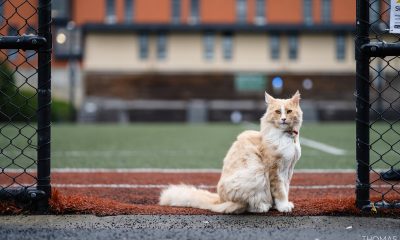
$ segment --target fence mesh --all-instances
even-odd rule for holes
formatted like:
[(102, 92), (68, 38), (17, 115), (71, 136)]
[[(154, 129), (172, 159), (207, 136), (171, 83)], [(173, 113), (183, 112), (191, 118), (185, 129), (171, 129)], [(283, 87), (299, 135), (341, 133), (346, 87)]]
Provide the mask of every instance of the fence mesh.
[[(37, 153), (38, 149), (38, 112), (39, 108), (38, 103), (38, 75), (39, 71), (38, 50), (8, 49), (0, 49), (0, 170), (0, 198), (17, 198), (23, 193), (27, 192), (38, 183), (37, 169), (38, 161)], [(39, 22), (39, 0), (9, 0), (7, 1), (0, 1), (0, 38), (7, 36), (37, 36), (39, 30), (38, 26)]]
[[(392, 207), (398, 207), (400, 199), (400, 92), (400, 56), (369, 57), (369, 77), (368, 81), (369, 89), (369, 164), (369, 191), (371, 200), (375, 206)], [(390, 0), (367, 0), (369, 8), (369, 40), (371, 44), (378, 43), (383, 43), (400, 44), (400, 35), (389, 33), (389, 22), (391, 5)]]

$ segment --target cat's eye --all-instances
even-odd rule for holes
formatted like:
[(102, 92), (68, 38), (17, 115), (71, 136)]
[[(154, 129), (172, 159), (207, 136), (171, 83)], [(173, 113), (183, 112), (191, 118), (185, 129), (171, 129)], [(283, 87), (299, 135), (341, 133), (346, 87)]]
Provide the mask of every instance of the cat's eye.
[(287, 114), (290, 114), (292, 111), (293, 110), (287, 110)]
[(281, 114), (281, 111), (280, 110), (276, 110), (275, 113), (280, 114)]

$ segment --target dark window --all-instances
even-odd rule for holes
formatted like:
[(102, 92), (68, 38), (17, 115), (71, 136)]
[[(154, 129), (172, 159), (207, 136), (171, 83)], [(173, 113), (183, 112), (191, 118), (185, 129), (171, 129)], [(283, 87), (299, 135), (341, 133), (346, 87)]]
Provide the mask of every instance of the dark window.
[(148, 59), (149, 51), (149, 37), (147, 33), (140, 33), (139, 36), (139, 58), (142, 59)]
[(280, 36), (276, 34), (274, 34), (270, 36), (270, 43), (271, 59), (275, 59), (275, 60), (280, 58)]
[(345, 35), (341, 34), (340, 34), (336, 36), (336, 56), (337, 60), (344, 60), (345, 58), (346, 44), (346, 40)]
[(224, 34), (223, 37), (222, 41), (223, 55), (224, 59), (228, 60), (232, 59), (233, 53), (232, 55), (233, 49), (233, 38), (232, 34), (228, 33), (229, 34)]
[(189, 22), (192, 24), (196, 24), (200, 22), (200, 11), (199, 0), (191, 0), (190, 11), (190, 18)]
[(165, 59), (166, 58), (167, 50), (167, 37), (165, 33), (159, 33), (157, 40), (157, 58), (161, 60)]
[[(9, 49), (8, 48), (7, 53), (8, 60), (12, 61), (17, 59), (18, 53), (19, 52), (18, 49)], [(9, 26), (8, 31), (8, 36), (18, 36), (18, 32), (17, 28), (13, 27), (14, 26)]]
[(116, 13), (115, 4), (115, 0), (106, 0), (106, 17), (105, 21), (108, 23), (115, 23), (116, 21)]
[(331, 0), (322, 0), (322, 13), (321, 20), (322, 18), (322, 23), (330, 23), (331, 21)]
[(180, 0), (172, 0), (172, 23), (178, 24), (179, 22), (180, 24), (181, 12), (181, 4)]
[(236, 8), (237, 22), (240, 23), (246, 23), (247, 13), (247, 0), (236, 0)]
[(313, 24), (312, 5), (312, 0), (304, 0), (303, 4), (303, 8), (304, 22), (305, 24), (309, 25)]
[[(70, 17), (70, 1), (68, 0), (52, 0), (52, 17), (55, 19), (69, 19)], [(3, 4), (1, 4), (0, 6), (2, 9), (3, 5)]]
[(210, 60), (212, 60), (214, 57), (214, 51), (215, 37), (214, 33), (205, 33), (203, 41), (204, 45), (204, 55), (205, 59)]
[(125, 22), (132, 22), (133, 20), (134, 14), (133, 16), (134, 10), (134, 5), (133, 0), (125, 0), (125, 9), (124, 7)]
[(298, 37), (295, 35), (291, 35), (288, 37), (289, 53), (289, 59), (293, 60), (297, 59), (298, 53)]
[(265, 0), (257, 0), (256, 3), (256, 12), (255, 23), (259, 25), (265, 24), (266, 17), (265, 16), (265, 10), (266, 12), (265, 5)]

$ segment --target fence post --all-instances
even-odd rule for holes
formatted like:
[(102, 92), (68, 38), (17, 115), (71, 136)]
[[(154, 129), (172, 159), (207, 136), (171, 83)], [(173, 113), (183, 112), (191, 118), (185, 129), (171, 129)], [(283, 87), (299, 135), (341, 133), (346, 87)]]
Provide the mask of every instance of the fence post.
[(357, 169), (356, 192), (356, 204), (358, 208), (364, 208), (369, 207), (370, 203), (369, 196), (369, 170), (370, 172), (369, 163), (369, 116), (369, 60), (369, 56), (362, 51), (361, 47), (365, 44), (369, 43), (369, 0), (357, 0), (356, 27), (355, 53), (356, 59), (356, 153)]
[(37, 110), (38, 117), (38, 127), (37, 134), (38, 138), (37, 165), (37, 189), (46, 192), (45, 197), (38, 201), (37, 210), (40, 211), (46, 211), (48, 207), (48, 199), (51, 193), (50, 176), (50, 147), (51, 125), (51, 53), (52, 47), (51, 24), (51, 0), (39, 0), (38, 11), (39, 18), (38, 35), (46, 39), (46, 44), (38, 49), (38, 112)]

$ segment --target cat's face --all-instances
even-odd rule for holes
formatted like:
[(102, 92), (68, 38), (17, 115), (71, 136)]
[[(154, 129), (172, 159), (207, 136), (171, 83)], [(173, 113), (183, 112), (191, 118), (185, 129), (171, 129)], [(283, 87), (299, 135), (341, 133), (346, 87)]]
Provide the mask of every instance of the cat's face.
[(276, 99), (269, 95), (270, 94), (265, 93), (265, 100), (268, 106), (267, 111), (265, 115), (262, 119), (262, 121), (265, 121), (282, 130), (297, 129), (301, 126), (303, 113), (300, 107), (300, 95), (298, 90), (293, 97), (289, 99)]

